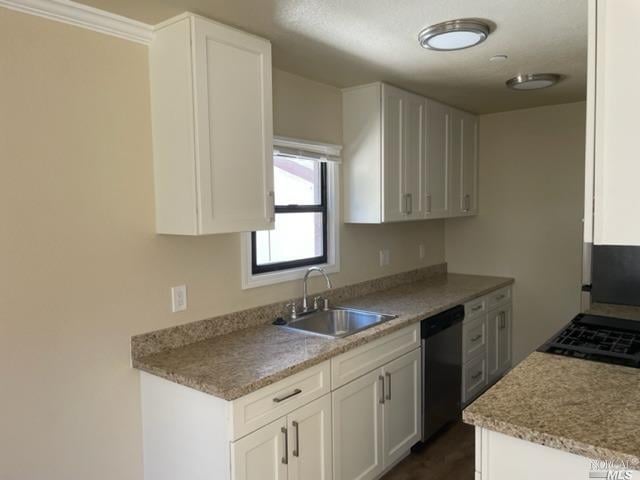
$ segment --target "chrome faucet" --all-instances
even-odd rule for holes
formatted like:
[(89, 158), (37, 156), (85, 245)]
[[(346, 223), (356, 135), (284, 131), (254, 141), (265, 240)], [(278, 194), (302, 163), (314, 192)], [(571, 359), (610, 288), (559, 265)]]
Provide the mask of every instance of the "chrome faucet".
[(331, 282), (327, 275), (322, 268), (318, 267), (310, 267), (305, 274), (303, 282), (303, 302), (302, 306), (303, 312), (307, 312), (309, 310), (308, 305), (308, 286), (307, 284), (308, 278), (312, 272), (316, 271), (322, 274), (326, 280), (327, 288), (330, 289), (332, 288)]

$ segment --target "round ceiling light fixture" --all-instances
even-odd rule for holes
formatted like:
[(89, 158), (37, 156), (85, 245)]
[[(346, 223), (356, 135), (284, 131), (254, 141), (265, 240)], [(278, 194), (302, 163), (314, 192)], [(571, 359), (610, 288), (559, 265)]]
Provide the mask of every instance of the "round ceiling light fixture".
[(440, 51), (448, 51), (459, 50), (469, 48), (482, 43), (488, 36), (490, 32), (489, 24), (473, 19), (459, 19), (445, 22), (430, 26), (422, 30), (419, 34), (418, 38), (420, 44), (423, 48)]
[(506, 86), (512, 89), (524, 91), (525, 90), (533, 90), (551, 87), (560, 81), (561, 77), (559, 74), (547, 73), (542, 74), (521, 74), (506, 81)]

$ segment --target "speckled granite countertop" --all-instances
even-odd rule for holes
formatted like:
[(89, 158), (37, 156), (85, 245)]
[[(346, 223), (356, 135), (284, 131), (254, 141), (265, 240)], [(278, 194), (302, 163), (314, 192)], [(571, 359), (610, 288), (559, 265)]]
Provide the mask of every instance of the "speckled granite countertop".
[(588, 361), (538, 352), (534, 352), (494, 386), (463, 411), (463, 419), (467, 423), (525, 440), (591, 458), (624, 460), (640, 471), (640, 370), (632, 368)]
[(233, 400), (323, 361), (449, 308), (513, 283), (513, 279), (493, 277), (453, 274), (441, 274), (423, 281), (410, 283), (343, 302), (339, 305), (398, 315), (395, 319), (342, 339), (334, 339), (274, 326), (269, 324), (251, 327), (170, 350), (133, 359), (133, 367), (227, 400)]
[(588, 313), (600, 315), (640, 321), (640, 307), (633, 306), (593, 303)]

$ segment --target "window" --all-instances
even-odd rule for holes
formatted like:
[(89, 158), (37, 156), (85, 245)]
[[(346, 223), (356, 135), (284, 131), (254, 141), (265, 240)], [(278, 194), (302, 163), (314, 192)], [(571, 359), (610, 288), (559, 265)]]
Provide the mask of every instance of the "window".
[[(243, 236), (243, 288), (262, 285), (300, 278), (310, 265), (320, 265), (330, 272), (338, 271), (337, 240), (337, 193), (336, 184), (339, 147), (299, 142), (286, 139), (285, 145), (283, 139), (274, 139), (274, 182), (275, 226), (274, 230), (252, 232)], [(334, 148), (328, 152), (324, 151), (328, 146)]]
[(311, 160), (303, 160), (274, 154), (275, 230), (252, 232), (252, 273), (256, 274), (299, 267), (327, 263), (327, 209), (326, 164)]

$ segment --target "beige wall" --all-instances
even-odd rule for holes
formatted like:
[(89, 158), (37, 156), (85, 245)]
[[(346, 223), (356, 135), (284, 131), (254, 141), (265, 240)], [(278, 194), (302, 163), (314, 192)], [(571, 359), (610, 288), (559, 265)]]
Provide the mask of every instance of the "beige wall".
[[(191, 238), (154, 235), (147, 47), (96, 33), (0, 8), (0, 217), (3, 223), (0, 232), (0, 479), (7, 480), (140, 480), (142, 476), (138, 374), (129, 367), (129, 340), (131, 335), (299, 295), (300, 284), (292, 283), (243, 291), (240, 287), (240, 243), (238, 234)], [(409, 225), (375, 226), (342, 226), (342, 271), (333, 278), (340, 285), (444, 261), (443, 222), (421, 222)], [(340, 94), (335, 89), (276, 70), (274, 76), (276, 133), (338, 143), (341, 139)], [(184, 283), (189, 289), (189, 311), (179, 314), (170, 314), (169, 287)], [(391, 248), (392, 266), (381, 269), (378, 265), (378, 248)], [(418, 263), (418, 243), (427, 245), (426, 259)]]
[(446, 256), (451, 272), (492, 274), (516, 277), (514, 304), (514, 361), (518, 362), (571, 319), (579, 310), (581, 264), (585, 120), (585, 102), (480, 116), (480, 214), (475, 218), (446, 221)]

